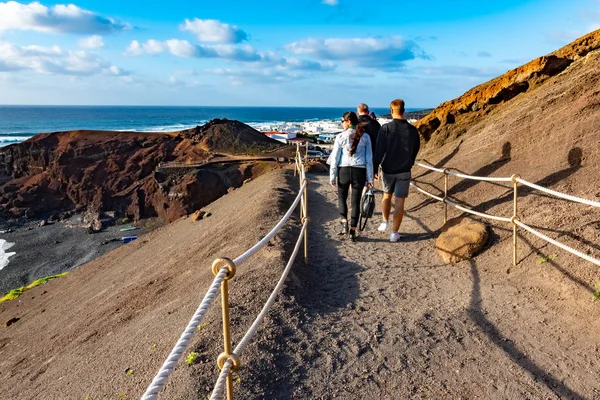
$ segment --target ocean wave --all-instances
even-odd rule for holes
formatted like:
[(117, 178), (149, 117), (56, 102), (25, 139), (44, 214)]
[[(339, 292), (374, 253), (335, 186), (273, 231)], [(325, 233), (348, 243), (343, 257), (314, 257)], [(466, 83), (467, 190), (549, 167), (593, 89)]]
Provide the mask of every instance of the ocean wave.
[(208, 121), (202, 121), (195, 124), (185, 124), (179, 123), (167, 125), (159, 126), (142, 127), (137, 129), (138, 132), (168, 132), (179, 131), (194, 128), (199, 125), (203, 125)]
[(10, 249), (14, 244), (15, 243), (10, 243), (3, 239), (0, 239), (0, 270), (2, 270), (9, 262), (9, 257), (10, 257), (16, 254), (15, 252), (6, 252), (6, 250)]
[(31, 137), (32, 136), (0, 136), (0, 146), (2, 145), (6, 145), (10, 144), (17, 143), (24, 141)]

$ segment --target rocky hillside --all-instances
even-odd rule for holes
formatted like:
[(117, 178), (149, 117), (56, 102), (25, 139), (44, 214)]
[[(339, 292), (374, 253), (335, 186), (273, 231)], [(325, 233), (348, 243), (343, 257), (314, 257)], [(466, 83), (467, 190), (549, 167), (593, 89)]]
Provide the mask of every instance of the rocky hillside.
[[(460, 98), (443, 104), (430, 116), (419, 122), (420, 132), (429, 132), (429, 141), (418, 156), (437, 166), (461, 170), (472, 175), (506, 177), (516, 174), (533, 183), (565, 193), (593, 200), (600, 200), (600, 69), (600, 31), (596, 31), (553, 53), (528, 64), (472, 90)], [(519, 184), (519, 217), (526, 223), (572, 247), (600, 258), (600, 209), (558, 199)], [(508, 217), (512, 215), (512, 185), (483, 182), (449, 177), (449, 197), (454, 200), (470, 206), (481, 212)], [(413, 173), (420, 185), (438, 194), (444, 183), (442, 175), (415, 167)], [(582, 282), (590, 282), (589, 289), (600, 279), (599, 274), (581, 270), (589, 263), (574, 263), (569, 272)], [(564, 256), (556, 247), (542, 250), (547, 244), (524, 233), (523, 240), (528, 250), (534, 252), (549, 251)], [(492, 240), (502, 241), (506, 232), (510, 232), (510, 224), (501, 224)], [(427, 123), (431, 123), (444, 112), (448, 113), (436, 129), (427, 130)], [(471, 104), (471, 110), (459, 113), (461, 105)], [(522, 92), (508, 90), (516, 87), (525, 88)], [(451, 215), (458, 215), (457, 211), (451, 208)], [(560, 64), (560, 73), (555, 67)], [(507, 95), (500, 101), (502, 94)]]
[(499, 107), (520, 95), (536, 90), (547, 83), (549, 79), (556, 76), (564, 71), (575, 61), (600, 48), (600, 30), (597, 30), (552, 53), (538, 58), (505, 74), (473, 88), (458, 98), (442, 103), (424, 118), (418, 121), (416, 125), (424, 140), (430, 147), (439, 147), (455, 139), (471, 132), (471, 128), (484, 117), (492, 113)]
[(114, 211), (117, 215), (137, 219), (148, 217), (158, 217), (168, 222), (187, 214), (225, 194), (231, 187), (239, 187), (245, 181), (268, 169), (263, 162), (213, 164), (209, 167), (192, 169), (186, 168), (166, 173), (158, 168), (163, 162), (200, 163), (221, 158), (233, 154), (237, 156), (263, 154), (281, 148), (281, 144), (264, 136), (257, 131), (239, 122), (215, 120), (205, 125), (188, 131), (169, 133), (148, 133), (93, 131), (75, 131), (40, 134), (22, 143), (0, 148), (0, 218), (45, 217), (67, 211)]
[(267, 151), (274, 151), (281, 147), (279, 143), (262, 134), (249, 126), (237, 121), (215, 119), (200, 127), (180, 132), (184, 137), (199, 143), (199, 147), (208, 151), (239, 155), (250, 155), (261, 154)]

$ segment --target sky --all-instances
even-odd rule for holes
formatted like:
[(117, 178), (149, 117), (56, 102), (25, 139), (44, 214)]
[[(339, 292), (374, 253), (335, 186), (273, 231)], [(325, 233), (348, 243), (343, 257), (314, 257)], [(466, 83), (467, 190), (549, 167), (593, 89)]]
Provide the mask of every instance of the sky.
[(38, 2), (0, 1), (0, 104), (53, 105), (291, 106), (342, 107), (364, 102), (373, 107), (386, 107), (394, 98), (403, 98), (408, 108), (429, 108), (457, 97), (471, 88), (543, 55), (547, 54), (600, 27), (600, 0), (407, 1), (303, 0), (232, 1), (180, 0), (76, 0), (72, 3), (46, 1)]

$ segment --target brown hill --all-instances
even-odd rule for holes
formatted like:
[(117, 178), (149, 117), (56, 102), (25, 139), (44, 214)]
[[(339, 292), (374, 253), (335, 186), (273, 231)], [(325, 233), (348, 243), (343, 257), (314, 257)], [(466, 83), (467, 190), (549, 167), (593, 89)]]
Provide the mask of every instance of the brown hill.
[(548, 83), (549, 79), (561, 73), (575, 61), (584, 57), (590, 52), (600, 48), (600, 30), (597, 30), (552, 53), (538, 58), (505, 74), (473, 88), (458, 98), (443, 103), (434, 109), (429, 115), (418, 121), (416, 125), (424, 140), (431, 147), (439, 147), (457, 138), (469, 133), (474, 125), (479, 122), (501, 105), (522, 94), (531, 92)]
[(115, 211), (117, 215), (137, 219), (157, 216), (167, 223), (215, 200), (233, 187), (239, 187), (244, 181), (268, 169), (264, 164), (250, 163), (215, 164), (201, 169), (157, 170), (163, 162), (200, 163), (223, 158), (223, 154), (250, 155), (265, 153), (281, 148), (281, 144), (237, 121), (215, 120), (189, 131), (170, 133), (145, 133), (94, 131), (75, 131), (40, 134), (22, 143), (0, 148), (0, 218), (35, 217), (71, 210)]
[(224, 119), (215, 119), (202, 126), (181, 132), (182, 136), (192, 140), (198, 142), (201, 148), (214, 152), (220, 152), (228, 154), (243, 155), (250, 155), (261, 154), (270, 151), (274, 151), (281, 148), (280, 143), (264, 135), (251, 127), (240, 122)]
[[(600, 71), (598, 67), (600, 60), (600, 31), (596, 31), (551, 54), (569, 65), (553, 76), (537, 75), (529, 68), (540, 63), (534, 62), (472, 90), (460, 98), (443, 104), (433, 114), (438, 116), (445, 111), (457, 110), (458, 105), (473, 101), (477, 104), (486, 105), (484, 109), (456, 114), (454, 123), (447, 122), (431, 132), (431, 136), (420, 157), (439, 167), (454, 168), (473, 175), (510, 177), (513, 173), (539, 185), (577, 196), (594, 200), (600, 199), (600, 154), (597, 149), (600, 144)], [(543, 232), (581, 251), (600, 257), (600, 210), (559, 199), (520, 185), (519, 192), (519, 215), (524, 222), (538, 227)], [(455, 200), (471, 206), (481, 212), (510, 217), (512, 213), (512, 185), (481, 182), (450, 177), (449, 195)], [(493, 104), (492, 89), (501, 87), (491, 85), (510, 78), (530, 87), (511, 98)], [(414, 175), (421, 185), (438, 194), (443, 186), (443, 175), (415, 167)], [(600, 279), (585, 263), (572, 263), (570, 273), (590, 288)], [(502, 225), (495, 240), (501, 243), (505, 239), (510, 225)], [(545, 242), (533, 240), (528, 233), (522, 236), (528, 245), (545, 246)], [(531, 80), (517, 79), (516, 71), (528, 70)], [(428, 122), (434, 121), (431, 116), (419, 121), (422, 132)], [(425, 198), (419, 208), (430, 202)]]

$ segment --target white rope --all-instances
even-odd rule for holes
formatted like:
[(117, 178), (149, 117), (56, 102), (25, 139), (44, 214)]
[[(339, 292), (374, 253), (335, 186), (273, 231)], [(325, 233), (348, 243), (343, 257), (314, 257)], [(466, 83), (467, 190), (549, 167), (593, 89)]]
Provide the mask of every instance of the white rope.
[[(239, 357), (247, 345), (252, 339), (261, 324), (273, 305), (278, 295), (281, 290), (294, 262), (298, 252), (303, 242), (302, 240), (306, 232), (308, 222), (304, 222), (303, 226), (292, 254), (278, 282), (267, 301), (247, 332), (232, 352)], [(228, 359), (225, 362), (211, 396), (211, 400), (217, 400), (222, 398), (227, 376), (229, 375), (232, 364), (232, 360)]]
[(573, 254), (593, 263), (600, 266), (600, 260), (594, 258), (588, 255), (578, 251), (555, 240), (537, 231), (525, 224), (520, 221), (515, 219), (515, 224), (516, 224), (524, 229), (537, 236), (563, 249)]
[(198, 308), (166, 360), (158, 372), (142, 397), (142, 400), (153, 400), (157, 398), (159, 392), (164, 388), (169, 376), (173, 371), (177, 363), (183, 354), (193, 335), (197, 330), (198, 326), (204, 317), (209, 307), (214, 300), (219, 290), (221, 284), (228, 272), (228, 267), (224, 266), (215, 277), (210, 287)]
[(232, 359), (227, 359), (224, 363), (223, 367), (220, 373), (210, 398), (212, 400), (219, 400), (223, 398), (224, 391), (227, 378), (233, 365)]
[(516, 181), (522, 184), (530, 187), (553, 195), (564, 199), (585, 204), (596, 207), (600, 207), (600, 202), (589, 200), (574, 196), (561, 193), (535, 184), (527, 181), (520, 178), (516, 178)]
[(463, 178), (482, 181), (497, 182), (511, 182), (513, 178), (509, 177), (508, 178), (502, 177), (485, 177), (469, 175), (456, 172), (455, 172), (451, 170), (447, 170), (447, 174), (462, 178)]
[(418, 162), (414, 164), (416, 164), (424, 168), (442, 173), (447, 173), (445, 174), (451, 175), (462, 178), (482, 181), (499, 182), (511, 182), (512, 178), (510, 177), (507, 178), (503, 177), (484, 177), (464, 174), (462, 173), (456, 172), (450, 169), (444, 169), (438, 168), (425, 164)]
[(447, 199), (444, 202), (458, 209), (466, 212), (472, 214), (480, 216), (486, 218), (499, 221), (507, 222), (511, 222), (511, 218), (503, 217), (496, 216), (484, 213), (478, 212), (469, 208), (459, 205)]
[(303, 226), (295, 247), (293, 252), (278, 282), (269, 298), (263, 307), (260, 314), (259, 314), (246, 334), (235, 348), (233, 352), (239, 356), (243, 351), (248, 343), (252, 338), (268, 312), (274, 303), (278, 294), (283, 286), (284, 282), (288, 275), (294, 262), (298, 252), (302, 244), (302, 240), (305, 234), (307, 228), (308, 222), (304, 222)]
[(274, 236), (277, 233), (290, 217), (303, 196), (302, 197), (303, 193), (307, 186), (307, 182), (305, 181), (300, 189), (298, 194), (292, 205), (287, 212), (279, 222), (267, 235), (251, 248), (234, 260), (233, 260), (237, 267), (243, 263), (250, 257), (253, 255), (271, 240)]
[(418, 162), (415, 163), (415, 164), (424, 168), (427, 169), (435, 171), (442, 173), (444, 173), (444, 169), (437, 168), (429, 165)]
[(412, 182), (410, 182), (410, 186), (414, 187), (416, 189), (424, 194), (437, 200), (441, 202), (445, 201), (444, 200), (443, 198), (432, 194), (421, 188)]
[(489, 219), (501, 221), (506, 222), (511, 222), (511, 218), (502, 217), (491, 215), (484, 213), (478, 212), (469, 208), (459, 205), (447, 199), (443, 199), (442, 197), (436, 196), (430, 193), (419, 187), (415, 184), (411, 182), (410, 185), (414, 187), (414, 188), (430, 197), (442, 202), (446, 203), (460, 210)]

